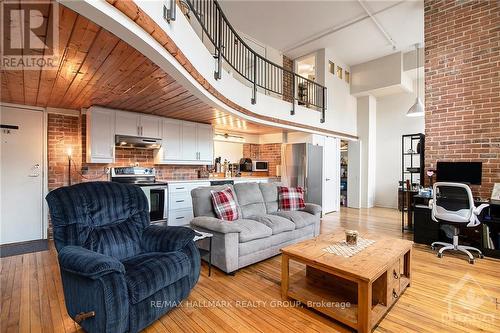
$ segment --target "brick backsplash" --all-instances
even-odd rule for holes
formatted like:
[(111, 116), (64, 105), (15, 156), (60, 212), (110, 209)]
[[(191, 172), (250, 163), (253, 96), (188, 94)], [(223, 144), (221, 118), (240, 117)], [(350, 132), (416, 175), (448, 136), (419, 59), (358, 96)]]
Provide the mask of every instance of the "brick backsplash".
[(482, 186), (473, 187), (474, 194), (485, 198), (490, 197), (493, 184), (500, 181), (500, 16), (500, 3), (496, 1), (447, 1), (426, 0), (424, 4), (425, 16), (425, 98), (426, 169), (435, 168), (436, 162), (441, 160), (454, 161), (483, 161)]
[(249, 157), (253, 160), (263, 160), (269, 162), (269, 176), (276, 176), (276, 166), (281, 164), (281, 143), (265, 144), (249, 144), (247, 143), (243, 145), (243, 156)]
[[(67, 151), (68, 147), (72, 147), (72, 168), (71, 179), (73, 184), (85, 181), (109, 180), (108, 176), (105, 172), (105, 168), (117, 166), (131, 166), (137, 163), (143, 167), (155, 167), (157, 171), (157, 179), (196, 179), (198, 176), (198, 170), (204, 166), (162, 165), (154, 165), (154, 154), (153, 150), (118, 148), (115, 151), (115, 163), (111, 164), (94, 164), (86, 163), (86, 130), (85, 115), (76, 116), (72, 116), (50, 113), (48, 117), (48, 176), (49, 190), (62, 186), (68, 185), (68, 162)], [(80, 173), (82, 167), (87, 167), (88, 171), (83, 174)]]

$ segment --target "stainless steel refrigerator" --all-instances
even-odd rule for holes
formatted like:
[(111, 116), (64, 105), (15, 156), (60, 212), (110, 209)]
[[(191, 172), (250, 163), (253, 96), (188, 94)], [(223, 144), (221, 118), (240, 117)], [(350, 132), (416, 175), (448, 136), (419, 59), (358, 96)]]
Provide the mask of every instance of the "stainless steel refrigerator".
[(305, 198), (306, 202), (322, 205), (323, 163), (323, 147), (306, 143), (299, 143), (295, 144), (283, 144), (282, 149), (282, 170), (281, 177), (282, 181), (285, 185), (294, 187), (299, 186), (305, 188)]

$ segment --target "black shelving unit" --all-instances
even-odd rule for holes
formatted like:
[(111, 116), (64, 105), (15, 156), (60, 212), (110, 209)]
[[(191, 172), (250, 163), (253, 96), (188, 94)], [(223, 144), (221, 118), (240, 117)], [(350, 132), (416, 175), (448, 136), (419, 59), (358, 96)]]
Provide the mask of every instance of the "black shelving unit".
[(402, 233), (406, 230), (412, 231), (413, 227), (412, 204), (414, 195), (418, 194), (418, 187), (419, 185), (423, 186), (425, 180), (424, 176), (425, 162), (425, 135), (421, 133), (411, 134), (402, 135), (401, 150), (402, 157), (401, 160), (401, 173), (402, 177), (398, 191), (398, 195), (400, 199)]

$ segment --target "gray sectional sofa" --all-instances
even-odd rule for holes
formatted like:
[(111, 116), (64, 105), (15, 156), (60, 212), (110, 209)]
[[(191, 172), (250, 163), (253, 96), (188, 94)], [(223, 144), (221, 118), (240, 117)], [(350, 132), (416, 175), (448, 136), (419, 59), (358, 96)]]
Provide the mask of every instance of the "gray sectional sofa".
[[(191, 222), (191, 227), (197, 230), (213, 233), (212, 246), (212, 263), (226, 273), (233, 272), (241, 268), (279, 254), (280, 248), (290, 244), (317, 236), (320, 229), (321, 206), (307, 203), (305, 209), (300, 211), (279, 211), (277, 187), (280, 183), (256, 183), (251, 182), (232, 185), (226, 185), (196, 188), (191, 191), (193, 206), (194, 218)], [(217, 218), (212, 206), (211, 195), (211, 190), (221, 190), (230, 186), (234, 191), (238, 205), (240, 219), (232, 222), (223, 221)]]

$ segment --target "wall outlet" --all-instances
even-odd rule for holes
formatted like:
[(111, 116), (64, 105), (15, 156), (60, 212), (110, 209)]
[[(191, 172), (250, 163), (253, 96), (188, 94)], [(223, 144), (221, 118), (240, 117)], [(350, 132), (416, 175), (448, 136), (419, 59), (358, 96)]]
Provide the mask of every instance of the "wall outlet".
[(81, 169), (81, 173), (83, 174), (87, 174), (89, 170), (88, 166), (82, 166)]
[(109, 167), (105, 167), (104, 170), (105, 174), (109, 174), (110, 172), (110, 168)]

